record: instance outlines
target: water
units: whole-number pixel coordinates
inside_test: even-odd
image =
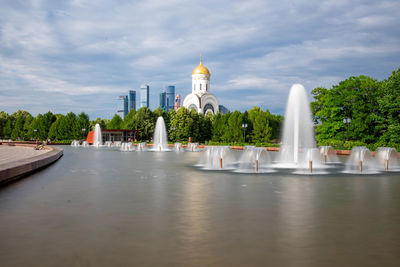
[[[310,106],[307,96],[307,94],[303,86],[299,84],[294,84],[291,88],[288,99],[286,109],[283,130],[281,152],[279,163],[285,167],[306,168],[308,164],[306,159],[307,149],[312,149],[316,148],[313,129]]]
[[[280,172],[256,175],[221,171],[205,171],[193,166],[199,159],[201,153],[122,153],[116,148],[104,149],[76,149],[66,146],[63,157],[56,163],[18,182],[0,189],[0,258],[1,266],[244,266],[398,266],[400,259],[400,176],[394,173],[372,175],[344,174],[318,175],[303,177]],[[241,152],[230,151],[238,159]]]
[[[240,172],[251,172],[260,173],[273,172],[272,165],[272,160],[269,152],[264,148],[257,147],[251,146],[246,146],[240,156],[238,169],[235,171]]]
[[[152,150],[157,151],[169,151],[168,146],[168,141],[166,128],[165,123],[163,117],[159,116],[161,117],[158,117],[155,128],[153,140],[153,146]]]
[[[375,153],[375,157],[378,163],[379,169],[385,170],[388,171],[400,171],[400,158],[395,148],[387,147],[381,147],[377,148]]]
[[[102,146],[103,145],[102,138],[101,128],[99,124],[96,124],[95,126],[94,135],[93,146],[98,147]]]
[[[176,152],[183,152],[183,148],[182,143],[175,143],[174,146]]]
[[[377,163],[374,159],[371,152],[368,148],[364,147],[353,147],[351,153],[346,162],[346,168],[345,172],[350,173],[356,173],[373,174],[378,172],[379,167]]]
[[[338,157],[337,156],[332,146],[320,146],[319,148],[320,154],[321,154],[323,158],[323,162],[326,164],[327,163],[339,163]]]
[[[133,151],[135,150],[132,143],[130,142],[123,142],[120,146],[120,151],[126,151],[124,152]]]
[[[236,164],[237,164],[236,153],[233,153],[229,146],[209,146],[204,148],[204,149],[199,162],[197,165],[205,169],[212,170],[224,170],[234,169]]]
[[[200,151],[199,144],[197,143],[188,143],[187,145],[187,149],[186,149],[187,151],[196,152]]]

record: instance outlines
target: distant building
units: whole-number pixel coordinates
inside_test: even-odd
[[[160,107],[162,110],[166,110],[167,109],[166,100],[166,94],[165,92],[161,92],[160,95]]]
[[[149,107],[149,85],[142,85],[140,88],[140,108],[143,107]]]
[[[128,96],[121,95],[123,96],[119,96],[118,103],[118,108],[117,112],[122,119],[126,118],[125,117],[128,113]]]
[[[227,114],[229,111],[225,106],[221,105],[219,105],[219,112],[222,114]]]
[[[170,110],[174,109],[175,99],[175,86],[170,85],[165,87],[164,92],[160,93],[160,107],[164,110],[168,112]]]
[[[132,110],[136,110],[136,91],[134,90],[130,90],[128,94],[128,113]]]
[[[181,106],[181,97],[179,93],[175,98],[174,110],[177,111]]]

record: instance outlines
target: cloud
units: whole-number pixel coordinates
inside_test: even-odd
[[[158,107],[158,94],[166,84],[175,84],[177,93],[184,95],[191,91],[191,72],[198,63],[199,54],[203,54],[204,64],[211,70],[211,90],[218,98],[220,103],[231,109],[243,110],[258,105],[278,113],[283,113],[288,91],[293,83],[302,83],[309,92],[317,86],[329,87],[351,75],[369,75],[380,80],[389,76],[392,70],[399,67],[400,57],[400,40],[399,17],[400,5],[398,1],[347,0],[327,1],[267,1],[263,0],[243,1],[206,1],[197,2],[173,0],[157,1],[74,1],[7,1],[1,4],[0,15],[0,108],[13,113],[18,107],[33,112],[46,112],[50,104],[48,99],[36,97],[41,94],[53,97],[51,107],[54,112],[88,112],[91,117],[103,116],[111,117],[117,106],[116,98],[130,89],[138,89],[143,82],[151,85],[151,108]]]

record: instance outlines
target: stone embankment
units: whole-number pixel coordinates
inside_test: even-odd
[[[0,185],[19,179],[58,160],[63,154],[63,150],[56,147],[44,146],[43,150],[36,150],[33,148],[37,145],[31,144],[0,143]]]

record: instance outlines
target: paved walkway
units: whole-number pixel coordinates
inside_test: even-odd
[[[48,150],[34,150],[33,147],[13,146],[6,146],[0,145],[0,164],[9,163],[25,159],[44,154],[45,153],[50,151]]]

